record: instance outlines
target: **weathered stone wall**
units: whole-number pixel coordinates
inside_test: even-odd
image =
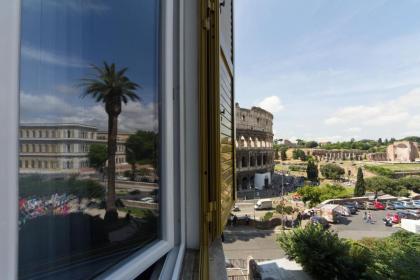
[[[415,160],[419,158],[419,147],[417,143],[408,141],[397,141],[399,142],[395,142],[387,147],[387,157],[388,161],[405,162],[414,162]]]

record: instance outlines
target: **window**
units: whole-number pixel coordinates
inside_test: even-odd
[[[22,195],[35,199],[42,210],[36,217],[30,216],[32,204],[21,205],[20,212],[18,271],[20,278],[50,278],[59,279],[77,272],[77,278],[90,279],[105,271],[113,275],[114,265],[127,266],[133,260],[137,260],[135,267],[129,268],[139,271],[145,264],[138,259],[160,258],[173,247],[173,234],[167,229],[173,226],[171,205],[173,176],[168,176],[172,171],[170,162],[173,149],[161,147],[170,145],[172,128],[164,123],[172,121],[172,117],[165,117],[171,110],[160,108],[169,102],[161,96],[172,86],[164,87],[169,76],[160,74],[172,71],[172,67],[165,69],[160,65],[169,58],[161,57],[160,4],[158,0],[95,1],[95,5],[87,5],[91,1],[69,0],[23,0],[21,14],[21,66],[20,85],[22,94],[29,92],[38,100],[44,101],[45,112],[26,103],[28,99],[20,98],[20,119],[22,123],[35,123],[38,131],[57,125],[61,135],[53,143],[67,153],[80,146],[86,153],[88,146],[84,142],[90,143],[92,152],[96,153],[97,178],[89,179],[76,175],[70,179],[69,174],[79,174],[87,162],[77,154],[54,154],[54,165],[58,170],[47,170],[47,163],[34,154],[31,162],[32,172],[19,169],[19,189]],[[123,157],[108,156],[102,147],[108,143],[72,138],[94,139],[95,133],[84,131],[81,136],[76,133],[91,126],[94,131],[104,131],[108,139],[108,118],[118,120],[111,130],[109,139],[116,139],[122,131],[139,136],[131,142],[133,148],[141,149],[141,153],[130,153],[131,159],[150,165],[149,175],[155,183],[143,194],[153,199],[146,208],[141,203],[125,206],[114,202],[123,198],[116,180],[116,163],[123,163]],[[71,88],[89,78],[101,78],[97,68],[108,73],[108,77],[115,77],[114,73],[126,67],[125,78],[140,86],[131,89],[139,98],[119,98],[128,102],[119,115],[105,109],[106,105],[116,108],[120,105],[110,102],[106,104],[89,94],[82,99],[79,94],[65,94],[58,92],[57,88]],[[69,190],[80,200],[89,200],[91,209],[87,209],[86,204],[74,205],[74,201],[70,202]],[[124,154],[125,147],[112,143],[105,149]],[[101,208],[97,201],[106,200],[106,209]],[[54,204],[47,201],[60,201],[60,208]],[[103,180],[104,174],[100,174],[106,169],[107,180]],[[43,182],[33,180],[41,175]],[[160,131],[165,131],[165,142],[160,141],[164,134]],[[24,191],[35,184],[30,193]],[[161,184],[165,184],[164,192],[160,192]],[[146,115],[143,108],[151,108]],[[84,85],[80,90],[85,91],[88,85]],[[147,250],[153,250],[153,254],[146,254]],[[133,181],[132,186],[141,183]],[[58,136],[53,130],[52,137]]]

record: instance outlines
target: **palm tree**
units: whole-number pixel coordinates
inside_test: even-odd
[[[130,101],[139,101],[141,100],[135,91],[141,86],[131,81],[126,75],[127,67],[117,71],[114,62],[110,65],[104,62],[103,68],[92,64],[92,67],[95,72],[94,78],[86,79],[82,79],[82,86],[85,88],[81,98],[89,96],[99,103],[103,103],[108,117],[108,147],[107,151],[108,171],[107,196],[105,220],[113,221],[118,218],[115,203],[115,156],[117,145],[118,119],[122,109],[122,103],[126,104]]]

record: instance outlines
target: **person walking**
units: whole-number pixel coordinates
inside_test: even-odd
[[[367,213],[368,212],[364,211],[363,219],[366,223],[367,219]]]
[[[369,211],[367,215],[367,223],[373,224],[372,223],[372,215],[370,211]]]

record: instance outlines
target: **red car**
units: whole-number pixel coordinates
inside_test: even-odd
[[[375,209],[378,210],[384,210],[385,208],[385,206],[381,203],[377,201],[375,201],[374,204]]]

